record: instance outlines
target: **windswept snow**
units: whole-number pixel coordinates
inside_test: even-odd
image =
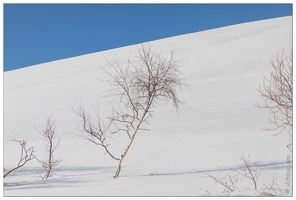
[[[183,196],[228,195],[228,193],[223,193],[224,187],[205,175],[204,171],[220,179],[234,173],[242,167],[241,152],[250,157],[250,163],[263,171],[258,180],[258,187],[262,189],[264,184],[272,183],[273,175],[277,176],[276,182],[287,196],[292,195],[292,176],[288,185],[288,171],[291,175],[291,153],[286,147],[292,138],[285,132],[277,136],[272,136],[273,132],[267,132],[260,129],[271,126],[268,122],[269,112],[254,106],[254,104],[263,102],[256,91],[264,76],[268,76],[272,68],[270,60],[283,51],[289,55],[292,49],[292,17],[282,17],[199,32],[150,42],[151,46],[165,52],[173,46],[179,51],[177,55],[182,61],[181,72],[190,88],[180,91],[181,99],[189,105],[176,114],[170,105],[157,105],[147,127],[151,130],[139,132],[129,152],[124,160],[120,178],[116,179],[111,178],[117,163],[105,154],[103,149],[85,140],[80,125],[80,121],[71,108],[83,104],[91,111],[99,106],[102,114],[112,108],[109,102],[100,98],[108,86],[98,79],[105,77],[101,66],[107,66],[107,59],[123,59],[133,55],[137,49],[135,45],[42,64],[4,73],[4,167],[8,170],[17,164],[20,152],[18,144],[11,140],[27,140],[29,147],[34,145],[37,157],[43,158],[46,153],[43,139],[36,129],[42,130],[49,116],[56,118],[56,133],[63,138],[55,153],[55,158],[63,160],[55,171],[55,176],[43,182],[37,173],[43,169],[35,159],[4,179],[4,196]],[[242,189],[237,190],[229,195],[256,195],[251,180],[243,179],[236,185]],[[124,135],[117,135],[111,142],[111,150],[120,156],[126,144],[119,144]]]

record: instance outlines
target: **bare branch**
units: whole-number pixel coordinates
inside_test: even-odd
[[[28,150],[26,147],[27,141],[25,140],[20,141],[16,140],[12,140],[19,143],[21,147],[21,152],[20,159],[16,167],[12,169],[5,173],[3,177],[5,178],[7,176],[12,172],[24,166],[26,163],[35,158],[34,153],[34,147],[30,147]]]
[[[238,179],[239,178],[235,176],[231,177],[229,174],[228,177],[224,177],[221,179],[215,177],[207,173],[203,173],[207,175],[207,177],[211,178],[217,183],[223,186],[224,188],[223,194],[224,193],[229,193],[235,191],[236,188],[235,183],[237,183]]]
[[[240,174],[249,179],[253,182],[254,188],[256,191],[257,187],[257,181],[262,172],[262,169],[258,169],[258,170],[252,168],[250,164],[249,157],[248,155],[248,159],[247,157],[246,159],[243,153],[244,152],[241,152],[242,156],[241,154],[241,160],[243,161],[245,168],[243,171],[244,172],[241,172],[237,170],[236,171]]]
[[[293,113],[293,77],[293,70],[292,68],[293,60],[292,51],[290,56],[285,56],[283,51],[281,55],[282,56],[276,55],[275,60],[271,60],[271,64],[273,68],[269,78],[264,77],[262,87],[260,84],[258,91],[264,100],[264,104],[262,105],[257,104],[256,107],[268,109],[271,111],[270,123],[274,125],[274,128],[267,128],[263,130],[271,131],[278,130],[277,135],[281,133],[288,128],[288,132],[292,129],[293,123],[292,113]]]
[[[272,191],[275,197],[276,196],[280,196],[284,195],[284,193],[282,189],[281,188],[278,183],[276,183],[277,176],[274,172],[273,177],[273,178],[271,183],[263,184],[264,187],[261,189],[264,191]]]
[[[115,133],[111,131],[110,132],[110,128],[113,123],[113,120],[110,120],[108,124],[103,129],[103,126],[101,124],[101,120],[99,119],[96,126],[93,124],[89,116],[86,115],[86,113],[85,109],[81,104],[80,107],[72,110],[78,115],[78,116],[82,118],[83,128],[85,132],[91,136],[88,140],[93,143],[97,145],[102,146],[105,150],[106,153],[112,158],[116,160],[118,160],[120,159],[116,157],[109,151],[108,146],[110,145],[106,143],[106,138],[109,136],[105,135],[109,132],[110,133]]]
[[[200,190],[204,191],[204,193],[205,191],[207,196],[211,196],[210,191],[209,193],[208,189],[209,188],[205,189],[200,188]]]

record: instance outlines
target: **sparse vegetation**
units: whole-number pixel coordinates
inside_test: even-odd
[[[262,173],[264,169],[263,168],[259,168],[250,164],[249,155],[246,159],[242,151],[241,158],[243,162],[243,167],[232,171],[221,178],[219,178],[208,173],[203,173],[207,176],[201,176],[213,179],[216,184],[223,186],[223,194],[229,195],[237,190],[236,194],[240,194],[243,191],[253,191],[255,196],[281,196],[284,194],[283,191],[277,182],[276,183],[277,175],[273,174],[272,182],[259,185],[258,180]],[[248,186],[244,181],[242,185],[242,181],[248,179],[252,181],[253,189]],[[211,194],[208,189],[203,189],[201,188],[199,189],[205,192],[209,195]]]

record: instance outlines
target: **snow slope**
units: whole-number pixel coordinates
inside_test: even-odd
[[[64,160],[56,169],[55,176],[43,182],[37,172],[42,170],[40,164],[34,160],[4,179],[4,196],[204,196],[210,194],[214,196],[225,195],[223,186],[216,184],[214,180],[206,176],[204,172],[220,178],[238,173],[234,170],[242,167],[241,152],[250,157],[251,164],[264,169],[258,180],[259,189],[263,189],[263,184],[271,183],[274,174],[278,175],[276,181],[287,196],[292,194],[291,186],[286,183],[292,154],[286,147],[291,138],[285,133],[273,137],[271,132],[262,131],[261,128],[268,127],[268,111],[256,108],[254,104],[262,102],[256,90],[264,77],[268,75],[271,69],[270,60],[284,49],[288,55],[292,48],[292,17],[283,17],[209,30],[150,42],[152,47],[160,49],[164,52],[173,46],[179,50],[177,56],[183,60],[182,73],[190,87],[181,91],[181,99],[187,103],[190,108],[184,109],[177,115],[170,105],[159,105],[155,107],[154,117],[149,120],[149,131],[140,132],[123,163],[120,179],[113,179],[112,175],[117,163],[106,155],[101,148],[86,141],[80,126],[80,119],[72,112],[72,107],[84,104],[91,111],[98,106],[98,100],[108,86],[98,79],[104,76],[101,66],[107,66],[106,59],[125,58],[133,54],[138,49],[135,45],[42,64],[4,73],[4,167],[9,170],[19,161],[19,146],[14,140],[27,140],[29,146],[35,146],[36,156],[43,158],[46,153],[43,139],[36,129],[41,131],[50,115],[56,119],[56,132],[63,138],[54,156]],[[229,195],[257,195],[250,180],[244,179],[237,183],[239,189]],[[125,145],[119,144],[123,136],[116,136],[111,142],[111,150],[120,155]],[[100,108],[102,113],[110,110],[110,103],[100,98]]]

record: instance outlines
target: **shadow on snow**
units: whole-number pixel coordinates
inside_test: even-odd
[[[82,176],[97,175],[104,173],[112,173],[115,167],[58,167],[53,171],[58,174],[47,180],[41,180],[37,172],[39,168],[28,168],[19,170],[13,173],[4,179],[4,190],[10,190],[31,189],[50,188],[75,187],[76,183],[87,182],[81,178]],[[141,175],[121,176],[124,177],[129,177],[138,176],[142,177],[161,176],[171,176],[191,174],[195,174],[211,172],[215,172],[232,171],[245,169],[245,165],[240,165],[233,167],[228,167],[211,169],[199,170],[192,170],[181,172],[170,172],[158,173],[158,172]],[[267,170],[284,169],[292,166],[292,162],[283,161],[281,162],[267,162],[269,163],[256,162],[252,163],[251,167],[261,169]],[[27,175],[32,175],[33,180],[24,181],[10,180],[9,181],[9,177],[14,178],[22,178]],[[36,180],[37,177],[40,180]]]
[[[232,171],[241,170],[247,168],[243,165],[239,165],[235,167],[228,167],[212,169],[200,170],[191,170],[183,172],[178,172],[160,173],[152,173],[140,176],[171,176],[189,174],[193,174],[204,173],[213,172]],[[267,170],[281,169],[285,169],[292,166],[292,161],[284,161],[280,162],[267,162],[269,163],[256,162],[252,163],[251,168],[255,168]]]
[[[83,176],[96,175],[96,174],[107,173],[113,172],[113,167],[57,167],[54,171],[53,176],[46,180],[41,180],[39,173],[44,176],[45,172],[40,170],[40,168],[32,167],[31,168],[21,169],[13,172],[4,179],[4,190],[17,190],[26,189],[55,188],[59,188],[73,186],[77,185],[77,183],[86,182],[79,177]],[[25,177],[29,175],[31,176],[31,180],[25,181],[19,181],[20,179],[24,180],[24,176]],[[13,180],[9,179],[13,178]]]

